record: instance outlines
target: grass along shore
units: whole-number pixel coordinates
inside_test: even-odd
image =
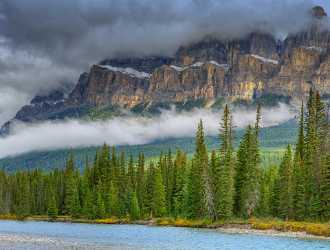
[[[326,223],[303,222],[293,221],[285,221],[272,218],[266,219],[252,218],[248,220],[239,219],[235,219],[224,221],[217,221],[213,222],[208,220],[191,220],[179,218],[176,219],[172,218],[157,218],[146,220],[138,220],[134,221],[129,219],[121,219],[113,217],[111,218],[90,220],[81,218],[72,218],[69,216],[59,216],[55,219],[52,219],[47,216],[30,216],[22,219],[14,215],[0,215],[0,220],[38,221],[61,222],[77,223],[100,224],[130,224],[156,226],[168,226],[179,227],[196,228],[217,229],[223,232],[230,233],[250,233],[263,234],[275,236],[283,236],[305,238],[315,238],[330,239],[330,222]]]

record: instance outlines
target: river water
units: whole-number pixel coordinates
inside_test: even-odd
[[[105,249],[116,250],[201,250],[266,250],[311,250],[317,249],[330,250],[330,240],[317,240],[292,238],[250,234],[232,234],[220,232],[216,230],[183,228],[143,226],[135,225],[104,225],[82,224],[39,222],[30,222],[0,221],[0,249],[9,250],[42,250],[77,249],[94,249],[101,250]]]

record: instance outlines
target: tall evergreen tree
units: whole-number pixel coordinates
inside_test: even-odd
[[[227,104],[224,109],[220,132],[221,145],[220,152],[220,163],[217,170],[215,182],[216,184],[215,191],[215,195],[217,215],[220,218],[227,219],[231,217],[233,213],[234,193],[234,159],[232,141],[232,119],[230,111]]]
[[[47,211],[48,217],[52,219],[52,220],[57,218],[58,212],[56,201],[55,194],[53,189],[52,186],[49,193],[48,202],[48,209]]]
[[[75,171],[73,155],[71,154],[68,160],[67,161],[65,172],[65,198],[64,203],[65,214],[70,215],[72,216],[77,214],[78,208],[78,198],[76,182],[75,177]]]
[[[173,210],[174,208],[173,214],[175,217],[183,214],[184,212],[184,198],[185,190],[184,190],[186,182],[186,163],[187,161],[186,154],[181,151],[182,150],[177,150],[177,151],[174,164],[175,174],[174,173],[175,178],[173,188]]]
[[[98,184],[98,185],[95,191],[96,191],[96,195],[95,193],[96,198],[96,202],[95,213],[97,218],[104,218],[106,215],[106,209],[105,204],[102,193],[102,189],[101,184]]]
[[[320,193],[321,199],[321,212],[322,218],[325,222],[330,220],[330,153],[328,153],[324,158],[322,173],[321,188],[321,195]]]
[[[261,190],[260,186],[260,175],[261,171],[259,166],[260,162],[259,143],[259,133],[261,118],[261,109],[259,104],[257,108],[255,127],[248,126],[239,147],[237,154],[237,161],[235,167],[235,187],[234,210],[237,216],[245,217],[249,217],[254,214],[256,208],[259,203],[259,197],[263,198],[259,192],[260,191],[266,191],[264,186],[264,190]]]
[[[279,169],[279,200],[278,215],[284,219],[288,219],[292,217],[293,207],[293,202],[292,181],[292,154],[290,145],[289,145],[285,154],[282,162]]]
[[[155,171],[154,180],[153,194],[152,203],[152,211],[154,216],[157,217],[161,217],[165,215],[166,213],[166,205],[165,188],[163,184],[163,182],[161,174],[160,169],[157,168]]]
[[[188,180],[188,184],[187,188],[188,196],[186,200],[187,202],[186,206],[188,209],[188,216],[192,218],[202,218],[205,214],[205,195],[204,184],[205,170],[204,170],[207,166],[208,159],[204,136],[203,125],[202,121],[200,121],[197,128],[196,137],[196,141],[195,143],[196,147],[194,157],[192,162]]]
[[[144,204],[145,190],[145,163],[144,154],[140,152],[139,156],[137,169],[136,180],[136,190],[141,213],[143,213],[145,210]]]
[[[137,196],[135,191],[132,191],[130,195],[129,211],[130,219],[132,220],[136,220],[140,218],[140,208],[139,208]]]

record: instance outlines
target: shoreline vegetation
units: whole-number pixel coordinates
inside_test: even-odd
[[[65,168],[47,172],[37,169],[30,171],[21,171],[11,174],[0,170],[0,219],[12,219],[109,224],[136,224],[217,229],[229,232],[266,232],[270,234],[300,236],[330,237],[330,132],[329,111],[318,93],[311,89],[306,108],[302,102],[296,146],[288,145],[280,165],[261,166],[259,134],[261,123],[261,108],[257,108],[255,124],[247,127],[236,151],[233,146],[233,132],[232,115],[228,106],[225,106],[220,124],[219,134],[220,148],[209,153],[205,140],[203,121],[199,122],[195,138],[195,152],[191,160],[186,153],[179,149],[173,154],[170,150],[153,161],[147,162],[142,151],[137,160],[105,144],[96,154],[93,164],[89,164],[86,158],[86,168],[81,172],[76,168],[73,154],[69,156]]]
[[[236,219],[225,221],[196,220],[192,220],[180,218],[156,218],[145,220],[134,220],[111,217],[113,218],[97,219],[92,220],[80,218],[76,219],[69,216],[58,216],[57,218],[53,218],[46,216],[31,216],[24,218],[19,218],[14,215],[0,215],[0,220],[23,221],[59,222],[66,223],[100,224],[113,225],[140,225],[153,226],[193,228],[210,229],[218,230],[225,233],[240,234],[253,234],[288,237],[319,239],[330,240],[330,223],[319,223],[295,221],[286,221],[270,218],[268,219],[252,218],[248,220]]]

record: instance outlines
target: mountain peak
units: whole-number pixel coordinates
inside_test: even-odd
[[[319,19],[323,19],[322,18],[327,16],[327,14],[322,6],[314,6],[312,9],[312,16]]]

